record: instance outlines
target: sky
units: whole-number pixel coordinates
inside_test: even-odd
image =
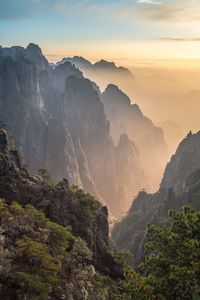
[[[0,0],[0,44],[4,47],[15,45],[27,46],[31,41],[40,45],[44,53],[50,60],[55,61],[65,56],[81,55],[91,60],[97,60],[101,58],[116,60],[172,60],[181,61],[185,60],[196,61],[200,61],[200,0],[106,0]]]

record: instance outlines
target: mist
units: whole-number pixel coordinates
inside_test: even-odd
[[[117,84],[131,99],[132,103],[138,104],[145,116],[149,117],[155,124],[163,129],[169,152],[169,157],[174,153],[178,145],[185,135],[190,131],[195,132],[199,130],[200,124],[199,118],[200,102],[200,89],[199,85],[200,77],[200,66],[199,61],[182,61],[178,62],[168,61],[143,61],[135,62],[123,60],[117,60],[117,63],[122,65],[129,69],[133,75],[132,78],[107,70],[102,69],[97,71],[84,70],[85,75],[95,81],[103,91],[109,83]]]

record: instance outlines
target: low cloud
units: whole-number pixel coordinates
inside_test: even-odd
[[[151,0],[138,0],[137,2],[139,3],[146,4],[160,5],[163,3],[161,1]]]
[[[156,39],[162,41],[166,41],[181,42],[193,42],[197,41],[200,42],[200,37],[185,38],[173,37],[161,37]]]
[[[167,23],[177,23],[200,22],[200,4],[199,0],[163,0],[162,3],[154,0],[140,0],[136,2],[142,5],[134,6],[130,9],[126,9],[122,12],[125,16],[129,17],[134,16],[144,21],[164,22]],[[149,5],[151,1],[154,5]]]

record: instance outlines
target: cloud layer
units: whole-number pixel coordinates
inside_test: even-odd
[[[146,5],[136,7],[129,11],[129,13],[134,15],[143,20],[159,22],[177,23],[200,22],[200,0],[178,0],[170,1],[172,0],[164,1],[160,2],[152,0],[139,0],[138,3],[143,4],[151,4],[149,3],[155,4],[147,7]]]
[[[157,5],[161,5],[162,3],[163,2],[156,0],[158,1],[154,0],[138,0],[138,3],[149,4]]]
[[[73,14],[79,12],[85,13],[99,11],[103,12],[105,16],[113,17],[116,15],[124,17],[135,17],[144,21],[183,23],[184,22],[200,22],[200,0],[126,0],[122,1],[118,0],[110,0],[109,2],[104,0],[37,0],[1,0],[0,9],[0,18],[13,19],[26,18],[38,13],[49,11],[64,14],[62,15]]]

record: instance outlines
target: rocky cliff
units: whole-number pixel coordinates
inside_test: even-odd
[[[92,196],[75,186],[70,186],[65,178],[57,184],[40,176],[32,177],[24,167],[22,167],[19,155],[12,140],[8,136],[5,130],[0,127],[0,298],[5,299],[53,299],[86,299],[90,300],[97,299],[110,299],[109,295],[117,280],[123,277],[123,268],[121,262],[114,256],[114,252],[109,245],[108,214],[107,208],[95,200]],[[107,276],[108,281],[103,280],[105,275]]]
[[[163,178],[161,184],[161,188],[173,188],[176,193],[178,194],[182,192],[186,189],[186,180],[189,174],[194,172],[200,168],[200,131],[193,135],[190,131],[186,137],[180,144],[177,149],[175,155],[173,155],[165,170]]]
[[[184,205],[188,205],[200,210],[200,199],[199,195],[200,191],[200,168],[199,164],[200,138],[199,132],[195,134],[189,133],[186,138],[182,141],[177,149],[176,154],[172,158],[170,162],[166,167],[159,191],[153,194],[149,194],[144,191],[140,192],[134,201],[126,216],[114,226],[112,233],[112,237],[119,250],[130,250],[134,255],[134,264],[137,264],[143,260],[145,252],[144,247],[146,239],[146,226],[149,224],[159,224],[167,222],[169,209],[179,210]]]
[[[18,47],[0,48],[0,121],[6,124],[9,132],[13,137],[25,163],[33,175],[37,174],[38,169],[45,168],[49,170],[54,180],[58,181],[64,177],[68,179],[70,183],[79,186],[107,205],[111,213],[117,217],[123,214],[127,209],[133,196],[137,194],[141,187],[149,187],[143,171],[146,155],[150,159],[156,158],[154,162],[160,164],[160,157],[164,157],[162,132],[153,126],[152,122],[144,117],[138,107],[130,104],[130,99],[115,86],[110,85],[103,94],[104,107],[101,93],[97,85],[84,77],[82,72],[72,63],[66,60],[54,66],[50,65],[37,45],[31,44],[26,48]],[[94,65],[96,70],[102,67],[117,73],[122,72],[128,76],[132,76],[128,70],[116,66],[112,63],[102,61]],[[128,122],[133,119],[133,126],[127,129],[125,121],[126,113],[130,109]],[[109,107],[110,103],[118,112],[119,122],[116,121],[116,114],[109,114]],[[78,58],[79,64],[90,65],[86,60]],[[126,133],[129,138],[120,140],[120,135]]]
[[[82,72],[69,62],[57,65],[54,69],[50,66],[37,45],[31,44],[25,49],[21,47],[0,48],[0,120],[5,123],[23,157],[24,161],[34,175],[39,168],[46,168],[52,173],[54,180],[58,181],[66,176],[70,183],[83,188],[108,205],[113,214],[123,213],[123,197],[119,198],[120,183],[116,176],[116,165],[115,148],[110,135],[109,123],[106,118],[99,89],[93,82],[84,78]]]
[[[24,206],[30,204],[42,211],[51,220],[63,226],[71,226],[74,235],[78,236],[85,240],[89,248],[93,254],[93,261],[97,269],[114,277],[116,267],[116,277],[119,270],[108,250],[109,239],[108,220],[108,213],[107,208],[96,201],[93,197],[74,186],[70,186],[67,180],[64,180],[55,185],[44,182],[38,177],[31,177],[26,169],[21,166],[21,162],[17,151],[4,130],[0,129],[0,198],[5,199],[8,204],[12,204],[13,200]]]
[[[45,107],[51,105],[52,99],[56,100],[59,96],[58,92],[51,83],[51,70],[48,63],[42,54],[39,47],[32,44],[26,48],[14,47],[6,49],[2,48],[0,50],[0,120],[6,123],[8,129],[13,136],[17,146],[24,158],[25,162],[29,167],[34,175],[40,167],[46,167],[51,171],[56,181],[65,175],[72,182],[76,184],[81,184],[78,169],[78,164],[68,129],[58,120],[55,123],[55,118],[51,116]],[[59,157],[59,163],[56,155],[52,161],[52,154],[56,151]],[[55,141],[59,141],[56,145],[55,150]],[[47,97],[49,103],[47,106]]]
[[[124,90],[134,98],[137,98],[139,87],[133,74],[126,68],[119,66],[112,62],[101,60],[93,64],[89,61],[82,57],[75,56],[73,57],[65,58],[56,64],[60,65],[66,62],[70,62],[75,66],[81,69],[85,75],[85,76],[96,82],[104,91],[102,95],[103,102],[107,118],[110,122],[111,134],[116,144],[118,143],[121,134],[126,133],[129,137],[137,146],[146,175],[150,178],[152,190],[156,190],[159,186],[168,157],[167,147],[162,129],[155,126],[149,118],[145,117],[137,104],[132,104],[130,98],[118,88],[118,86]],[[155,169],[151,167],[152,159],[155,165]],[[149,189],[149,184],[147,185],[143,184],[144,187]]]
[[[129,208],[131,203],[130,199],[137,195],[138,191],[139,191],[145,187],[149,187],[149,183],[147,178],[142,168],[142,165],[137,147],[135,145],[128,137],[124,132],[120,137],[119,142],[115,149],[116,161],[116,173],[117,181],[121,184],[124,197],[123,204],[125,214]],[[129,180],[126,179],[129,178]]]

